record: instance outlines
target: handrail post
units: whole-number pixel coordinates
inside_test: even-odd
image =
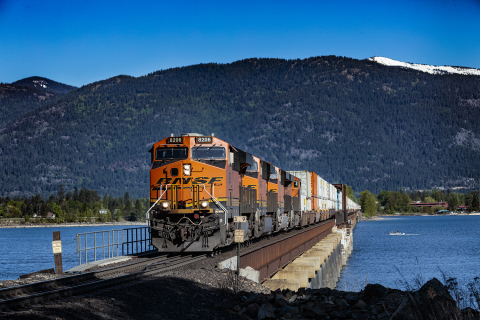
[[[97,261],[97,252],[96,247],[97,249],[96,242],[96,233],[92,234],[94,235],[94,261]]]
[[[79,234],[77,234],[76,237],[77,247],[77,251],[79,254],[79,265],[81,265],[81,251],[79,245],[80,243],[79,238]]]
[[[168,185],[170,184],[167,184],[166,187],[165,191],[161,194],[157,200],[149,209],[149,211],[148,209],[146,213],[146,217],[147,223],[150,219],[149,218],[149,214],[152,208],[160,201],[163,196],[167,191],[168,189]],[[160,190],[164,189],[163,188],[163,185],[160,185]]]
[[[105,259],[105,240],[104,238],[105,232],[102,232],[102,245],[103,255],[103,259]]]

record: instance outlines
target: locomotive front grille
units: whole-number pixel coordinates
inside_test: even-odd
[[[200,199],[200,195],[202,190],[202,186],[198,185],[194,185],[190,187],[183,187],[183,185],[171,185],[167,187],[167,191],[165,196],[170,205],[167,210],[160,205],[157,205],[157,209],[161,212],[167,212],[173,214],[192,214],[197,212],[206,213],[212,213],[215,211],[209,208],[210,199]],[[186,199],[185,194],[186,189],[190,189],[187,191],[192,196],[187,198]],[[207,205],[204,205],[206,201]]]

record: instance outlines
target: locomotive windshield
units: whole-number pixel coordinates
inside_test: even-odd
[[[157,148],[155,152],[155,159],[158,160],[181,159],[187,159],[188,157],[188,148],[184,147],[166,147],[162,148]]]
[[[254,161],[254,164],[250,166],[247,167],[246,172],[258,172],[258,166],[257,162]]]
[[[226,158],[225,152],[225,148],[223,147],[198,147],[192,149],[192,158],[195,159],[222,159],[222,160]]]

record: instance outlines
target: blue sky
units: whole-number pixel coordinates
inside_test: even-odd
[[[209,62],[226,63],[253,57],[295,59],[326,55],[333,55],[364,59],[374,56],[382,56],[402,61],[438,65],[450,65],[480,68],[480,0],[448,1],[374,1],[370,0],[356,1],[229,1],[88,1],[48,1],[0,0],[0,82],[8,83],[32,76],[40,76],[71,85],[80,86],[121,74],[141,76],[158,70]]]

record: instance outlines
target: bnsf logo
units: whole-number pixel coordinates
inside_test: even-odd
[[[160,178],[157,182],[158,185],[177,184],[190,184],[188,183],[197,184],[214,184],[215,182],[219,182],[224,178],[222,177],[199,177],[194,179],[192,178]]]

